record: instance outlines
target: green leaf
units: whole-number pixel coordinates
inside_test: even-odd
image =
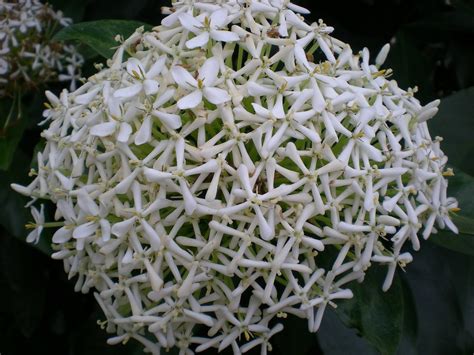
[[[400,279],[403,292],[403,302],[404,306],[403,319],[403,330],[400,344],[398,354],[417,354],[416,350],[418,333],[418,320],[414,295],[411,287],[404,273],[398,273],[397,275]]]
[[[430,236],[429,240],[435,244],[444,248],[452,250],[461,253],[474,256],[474,236],[466,234],[461,233],[457,235],[451,232],[444,230]]]
[[[316,336],[320,347],[324,355],[357,355],[361,354],[366,355],[377,355],[378,353],[371,344],[369,344],[365,338],[358,335],[356,329],[346,326],[341,319],[333,309],[329,308],[325,312],[320,329],[317,331]]]
[[[311,349],[316,346],[316,339],[313,335],[309,333],[307,320],[298,318],[289,314],[287,319],[282,320],[284,327],[283,331],[272,339],[276,347],[281,354],[291,354],[291,353],[304,355],[305,354],[310,354]]]
[[[474,236],[474,219],[469,217],[467,217],[460,215],[455,215],[452,217],[453,221],[458,228],[460,233],[469,235]]]
[[[351,299],[338,304],[337,313],[344,323],[348,326],[356,329],[363,338],[374,347],[383,355],[395,354],[399,346],[402,336],[404,324],[404,293],[400,279],[396,276],[390,289],[385,293],[381,290],[381,286],[385,277],[386,268],[380,267],[372,267],[365,276],[365,281],[361,284],[352,284],[351,289],[355,296]]]
[[[453,169],[455,176],[449,177],[448,182],[448,195],[454,197],[458,200],[461,211],[460,215],[472,218],[474,218],[474,199],[472,198],[474,195],[474,177],[455,167]]]
[[[8,170],[11,164],[16,150],[24,132],[25,128],[25,121],[23,118],[12,123],[7,130],[4,135],[0,136],[0,170]]]
[[[421,250],[415,257],[413,262],[409,265],[405,274],[413,291],[418,319],[418,333],[416,346],[418,355],[472,354],[474,347],[474,338],[472,337],[474,328],[474,285],[473,264],[474,258],[439,247],[431,243],[424,243]],[[398,354],[406,355],[404,351]]]
[[[393,77],[398,83],[400,87],[404,88],[418,86],[419,90],[417,97],[422,100],[427,100],[434,96],[434,92],[432,80],[432,67],[430,64],[428,53],[426,53],[426,49],[422,47],[414,35],[408,29],[402,29],[395,35],[395,42],[387,59],[387,63],[385,67],[393,69]]]
[[[84,16],[85,11],[86,7],[92,0],[50,0],[47,2],[52,5],[54,9],[60,10],[64,12],[65,16],[72,18],[74,22],[80,21]]]
[[[17,113],[16,108],[18,103],[16,99],[12,100],[8,99],[1,99],[0,104],[0,170],[8,170],[13,159],[14,154],[23,134],[26,126],[24,117],[23,119],[17,117]],[[9,116],[9,123],[5,122]],[[3,127],[6,123],[7,127]]]
[[[2,289],[2,301],[6,299],[8,307],[4,311],[14,315],[16,326],[21,332],[24,337],[29,338],[36,332],[40,324],[44,312],[46,301],[46,290],[44,286],[46,277],[37,263],[43,261],[39,254],[30,248],[26,248],[17,241],[0,230],[0,278],[5,280],[6,288]]]
[[[98,54],[105,58],[111,58],[114,52],[114,48],[119,44],[115,41],[115,36],[120,35],[126,38],[130,36],[139,27],[144,26],[148,30],[150,26],[142,22],[137,21],[119,20],[101,20],[97,21],[91,21],[74,24],[59,31],[53,38],[57,40],[68,41],[75,41],[88,46]]]
[[[474,140],[472,136],[474,129],[474,121],[473,117],[474,107],[474,87],[460,91],[450,96],[445,98],[441,101],[439,114],[429,121],[430,130],[433,136],[438,135],[445,138],[441,145],[443,150],[449,158],[450,163],[461,168],[468,174],[474,175],[474,164],[472,164],[472,157],[474,153]]]
[[[425,30],[442,34],[450,33],[455,32],[474,34],[474,18],[473,14],[465,11],[452,11],[450,12],[440,12],[407,25],[408,28],[419,30]]]

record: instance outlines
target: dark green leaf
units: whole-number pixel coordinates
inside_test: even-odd
[[[324,355],[358,355],[362,354],[367,355],[377,355],[378,353],[367,341],[365,338],[357,334],[357,330],[346,326],[333,309],[328,309],[325,313],[320,328],[316,334],[320,346]]]
[[[474,256],[474,236],[466,234],[461,233],[457,234],[444,230],[430,236],[429,241],[430,241],[440,246],[457,252]]]
[[[46,291],[44,287],[45,276],[34,264],[40,260],[37,254],[32,249],[23,247],[20,243],[4,233],[0,237],[0,265],[3,272],[1,278],[5,280],[7,285],[7,289],[2,289],[2,293],[5,293],[9,307],[5,311],[14,315],[16,326],[26,338],[30,338],[37,329],[41,321],[43,314],[46,298]]]
[[[5,98],[0,101],[0,170],[8,170],[13,158],[16,149],[25,129],[25,119],[19,118],[16,110],[17,104],[17,100],[10,100]],[[8,118],[9,122],[5,122]]]
[[[421,252],[417,253],[413,262],[408,266],[406,275],[414,295],[418,320],[417,350],[419,355],[426,354],[434,355],[457,354],[471,354],[474,347],[473,331],[474,327],[473,268],[473,257],[457,253],[430,243],[424,243]]]
[[[440,12],[407,25],[408,28],[419,30],[426,30],[440,33],[453,32],[458,32],[474,34],[474,17],[472,13],[461,11],[452,11],[450,12]]]
[[[457,40],[451,42],[449,46],[449,57],[452,58],[452,64],[456,73],[456,76],[461,88],[464,89],[474,85],[474,69],[472,65],[474,62],[474,50],[465,51],[466,48],[471,48],[471,44],[473,40],[473,37],[468,37],[458,36]]]
[[[400,87],[405,88],[417,86],[420,90],[417,97],[425,101],[433,96],[433,84],[431,80],[432,74],[432,67],[430,66],[428,57],[413,35],[409,31],[401,29],[395,36],[395,43],[393,44],[385,66],[393,69],[393,77],[398,83]]]
[[[441,146],[444,152],[448,155],[450,163],[461,168],[468,174],[474,175],[474,165],[472,162],[472,157],[474,153],[474,141],[472,134],[474,131],[474,121],[473,117],[474,109],[474,88],[470,88],[458,92],[442,100],[439,113],[433,119],[428,122],[433,136],[438,135],[444,138]]]
[[[418,333],[418,320],[413,292],[407,279],[405,273],[398,273],[403,291],[403,301],[404,307],[403,318],[403,330],[400,345],[397,353],[401,355],[417,355],[416,345]]]
[[[92,0],[51,0],[47,2],[52,4],[54,9],[63,11],[66,16],[72,18],[76,22],[82,20],[87,4]]]
[[[126,38],[132,34],[136,29],[144,25],[147,30],[150,26],[142,22],[137,21],[119,20],[100,20],[98,21],[94,21],[78,23],[65,28],[58,32],[54,37],[56,40],[71,41],[75,41],[88,46],[94,50],[98,54],[105,58],[110,58],[114,52],[114,48],[118,45],[114,38],[119,34]]]
[[[453,168],[455,176],[449,178],[448,183],[449,183],[448,192],[449,196],[453,196],[458,200],[461,211],[460,215],[467,217],[474,218],[474,177],[469,175],[457,168]]]
[[[289,315],[288,318],[283,320],[284,327],[283,331],[273,338],[275,345],[281,354],[291,354],[291,353],[304,355],[305,354],[309,354],[310,349],[314,347],[317,339],[308,331],[308,322],[306,319],[302,319]]]
[[[395,277],[390,290],[384,293],[381,289],[385,275],[387,269],[380,267],[373,267],[368,272],[363,283],[359,284],[355,283],[350,286],[355,296],[351,299],[340,303],[337,309],[338,314],[346,325],[356,329],[362,337],[373,346],[382,354],[395,354],[401,341],[404,323],[404,298],[403,289],[399,278]]]
[[[474,219],[469,217],[466,217],[462,215],[454,215],[452,219],[455,224],[458,228],[460,233],[472,236],[474,241]]]
[[[0,170],[8,170],[11,164],[17,147],[20,141],[24,131],[25,127],[25,120],[20,119],[13,122],[5,132],[0,137]]]

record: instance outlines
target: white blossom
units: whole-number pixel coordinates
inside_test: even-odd
[[[439,100],[424,106],[413,96],[413,90],[402,90],[389,76],[390,70],[381,68],[390,48],[384,46],[372,65],[368,49],[354,54],[349,45],[331,36],[333,29],[321,22],[308,25],[300,15],[308,11],[287,1],[231,1],[180,1],[163,10],[169,15],[151,33],[139,29],[119,46],[108,68],[102,69],[77,90],[57,97],[48,91],[49,108],[44,113],[46,147],[38,155],[38,175],[29,186],[11,185],[16,191],[33,198],[48,198],[56,205],[53,259],[62,259],[69,277],[77,276],[76,290],[86,292],[93,289],[106,318],[105,327],[113,335],[109,345],[136,339],[152,354],[177,346],[182,354],[230,347],[236,355],[259,346],[263,355],[271,349],[270,337],[282,330],[288,313],[308,320],[308,331],[317,332],[327,306],[336,307],[339,299],[352,298],[351,281],[360,280],[374,263],[389,266],[383,289],[388,290],[398,266],[405,267],[413,258],[408,248],[420,249],[419,234],[426,239],[440,227],[457,231],[449,216],[458,209],[456,200],[447,196],[447,158],[440,148],[440,138],[431,139],[426,121],[435,116]],[[32,209],[37,226],[50,226]]]
[[[37,0],[20,0],[12,2],[6,2],[0,5],[0,83],[4,84],[0,92],[0,96],[8,93],[12,95],[13,82],[20,80],[24,82],[23,87],[35,87],[51,81],[61,81],[70,82],[70,90],[75,90],[77,81],[80,77],[80,68],[84,61],[73,45],[68,45],[52,40],[51,35],[59,28],[68,26],[72,23],[71,19],[63,17],[62,12],[53,10],[49,4],[44,4]]]

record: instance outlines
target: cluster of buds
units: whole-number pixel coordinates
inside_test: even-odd
[[[59,98],[47,92],[51,107],[45,113],[49,126],[42,133],[47,145],[37,156],[38,166],[30,186],[11,186],[34,201],[47,199],[56,205],[55,222],[45,222],[42,212],[31,206],[35,221],[28,241],[37,241],[43,227],[60,227],[53,235],[54,258],[63,260],[68,277],[77,276],[76,291],[88,292],[91,288],[107,319],[102,325],[117,335],[109,339],[110,345],[136,338],[152,354],[177,346],[183,354],[230,347],[236,355],[258,346],[264,355],[271,347],[268,339],[281,330],[288,314],[307,319],[309,332],[317,332],[326,308],[352,296],[350,281],[362,282],[367,269],[377,263],[389,268],[382,289],[388,290],[397,267],[413,261],[409,249],[419,250],[419,240],[446,226],[456,232],[449,214],[457,209],[457,201],[447,197],[447,158],[440,149],[440,138],[431,139],[426,122],[436,114],[439,101],[422,106],[412,90],[404,91],[389,77],[390,71],[381,68],[390,47],[385,45],[372,64],[367,49],[354,53],[349,45],[331,36],[333,29],[322,22],[307,24],[302,16],[308,11],[286,0],[183,1],[164,9],[168,16],[149,33],[139,29],[128,39],[123,40],[109,64],[74,92],[63,91]]]
[[[16,0],[11,1],[1,1],[0,6],[0,97],[6,95],[13,96],[19,90],[26,91],[32,88],[40,87],[47,82],[56,81],[65,81],[70,82],[70,89],[75,90],[76,82],[80,75],[80,68],[83,62],[83,58],[72,45],[65,45],[52,39],[53,36],[58,29],[70,25],[73,20],[63,17],[62,12],[53,10],[49,4],[43,4],[37,0]]]

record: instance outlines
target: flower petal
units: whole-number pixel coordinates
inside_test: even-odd
[[[197,87],[197,82],[189,72],[181,66],[172,66],[171,73],[173,78],[176,83],[180,86],[189,90],[193,87]]]
[[[195,37],[191,39],[186,42],[186,47],[190,49],[192,49],[205,46],[208,43],[209,39],[209,33],[205,31]]]
[[[146,79],[145,81],[144,79],[143,86],[144,90],[147,95],[152,95],[157,93],[159,88],[159,83],[155,80]]]
[[[111,229],[112,234],[120,238],[130,231],[130,230],[134,224],[136,219],[136,217],[132,217],[132,218],[125,220],[122,221],[114,224]]]
[[[145,219],[141,219],[140,223],[143,229],[143,231],[149,242],[151,247],[155,250],[159,250],[161,243],[159,236],[155,230]]]
[[[166,56],[160,56],[156,61],[151,67],[148,71],[145,76],[146,79],[151,79],[159,75],[163,69],[166,61]]]
[[[275,104],[272,110],[272,114],[277,118],[282,119],[285,117],[285,113],[283,105],[283,98],[282,94],[278,94]]]
[[[204,95],[208,101],[216,105],[218,105],[228,101],[231,99],[230,95],[224,90],[219,88],[213,87],[205,87],[203,90]]]
[[[205,87],[206,86],[212,86],[215,82],[217,80],[217,76],[219,71],[219,63],[217,59],[218,58],[212,57],[205,61],[199,70],[199,73],[198,78],[202,80]]]
[[[220,9],[212,12],[210,16],[210,22],[211,28],[220,28],[224,26],[228,21],[228,13],[227,9],[223,8]]]
[[[130,98],[135,96],[140,93],[142,89],[142,85],[141,83],[137,83],[127,87],[119,89],[118,90],[114,92],[114,97],[117,98]]]
[[[294,50],[295,58],[299,65],[306,67],[308,69],[310,69],[310,66],[308,61],[306,57],[306,54],[302,46],[296,45],[295,44]]]
[[[179,16],[188,8],[184,7],[181,7],[181,8],[173,12],[164,18],[163,19],[161,23],[163,26],[168,27],[173,27],[179,19]]]
[[[195,33],[200,30],[199,29],[203,27],[203,24],[200,22],[194,17],[187,13],[183,13],[179,15],[179,20],[182,26],[189,31]]]
[[[144,76],[145,72],[143,64],[136,58],[130,58],[127,62],[126,69],[127,67],[127,72],[134,77],[138,77],[142,78]]]
[[[181,127],[181,119],[179,115],[167,113],[165,112],[155,110],[154,112],[153,110],[153,115],[159,118],[161,122],[162,122],[167,126],[172,129],[177,129]]]
[[[74,229],[73,234],[72,233],[73,238],[78,239],[86,238],[92,236],[96,231],[98,226],[96,222],[93,221],[80,225]]]
[[[65,243],[71,239],[72,235],[72,229],[69,228],[65,226],[59,229],[54,233],[52,238],[52,242],[57,244],[61,244]]]
[[[160,107],[171,99],[174,95],[176,90],[173,88],[169,89],[168,88],[165,92],[160,95],[158,95],[154,103],[153,102],[153,107],[156,108]]]
[[[101,89],[99,88],[97,88],[81,95],[75,97],[74,101],[78,104],[85,105],[89,104],[95,97],[99,92]]]
[[[252,106],[256,114],[257,115],[264,118],[270,118],[271,115],[269,110],[258,104],[254,103],[252,103]]]
[[[278,31],[281,37],[286,37],[288,36],[288,29],[284,12],[280,12],[279,21],[280,25]]]
[[[97,216],[99,213],[99,208],[95,202],[91,197],[87,191],[85,189],[81,188],[81,189],[77,190],[77,203],[82,211],[86,213],[88,215]]]
[[[181,178],[179,181],[182,195],[183,197],[185,210],[186,214],[191,215],[192,215],[197,206],[197,203],[193,195],[189,189],[188,187],[185,179]]]
[[[275,95],[277,91],[277,89],[275,88],[258,84],[253,81],[249,81],[248,83],[247,81],[247,90],[250,96],[266,96]]]
[[[202,101],[202,92],[199,90],[195,90],[195,91],[180,99],[177,104],[178,108],[183,109],[194,108],[199,105]]]
[[[121,122],[119,132],[117,136],[117,141],[121,142],[122,143],[126,143],[128,140],[132,132],[132,127],[126,122]]]
[[[135,144],[137,145],[141,145],[147,143],[151,138],[151,134],[152,126],[151,117],[147,116],[144,120],[140,128],[136,134],[135,137]]]
[[[114,133],[117,123],[115,122],[106,122],[94,126],[90,128],[90,132],[89,130],[90,135],[102,137],[108,136]]]
[[[297,12],[303,14],[310,14],[310,11],[305,8],[302,7],[293,3],[289,2],[286,6],[291,10],[295,12]]]
[[[161,183],[173,177],[173,174],[172,174],[168,172],[164,172],[146,167],[144,167],[143,173],[148,182],[159,182]]]
[[[240,37],[235,33],[230,31],[216,30],[211,30],[210,34],[211,38],[217,41],[226,42],[228,42],[239,41]]]

